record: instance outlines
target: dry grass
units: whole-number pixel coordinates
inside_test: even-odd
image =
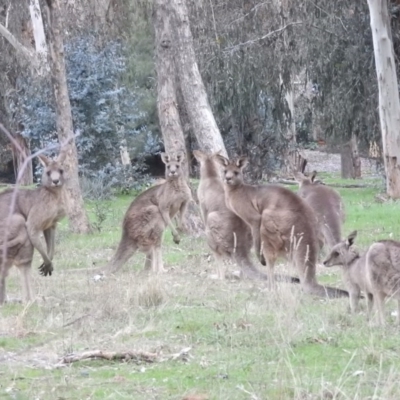
[[[203,238],[184,238],[180,246],[174,245],[168,232],[164,246],[164,258],[168,273],[159,276],[143,271],[144,257],[138,254],[113,277],[97,281],[93,279],[95,267],[105,265],[119,239],[119,224],[130,199],[123,198],[113,202],[113,208],[105,223],[103,232],[84,237],[69,235],[64,226],[60,231],[53,276],[44,278],[37,273],[39,258],[35,258],[33,275],[37,301],[29,305],[8,304],[0,309],[0,398],[19,399],[219,399],[397,399],[400,395],[397,383],[400,377],[399,347],[400,338],[392,320],[385,329],[367,325],[364,312],[353,317],[348,312],[348,300],[342,299],[329,301],[304,295],[298,286],[280,283],[275,291],[270,291],[263,282],[228,280],[220,281],[207,278],[216,271]],[[115,351],[137,350],[157,353],[160,361],[152,364],[128,362],[86,361],[63,367],[57,365],[64,354],[96,349]],[[342,286],[338,270],[320,268],[318,270],[320,280],[331,285]],[[12,271],[8,284],[10,297],[20,297],[20,288],[17,271]],[[369,195],[361,200],[367,228],[375,214],[374,206],[364,207],[370,200]],[[279,266],[277,272],[294,274],[290,267]],[[357,210],[352,210],[354,198],[349,196],[349,212],[357,216]],[[387,311],[395,309],[390,303]]]

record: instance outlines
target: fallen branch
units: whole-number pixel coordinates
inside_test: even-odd
[[[140,351],[136,351],[116,352],[108,351],[94,350],[92,351],[87,351],[80,354],[71,354],[64,357],[60,362],[60,364],[69,364],[87,359],[103,359],[111,361],[115,361],[119,360],[124,361],[132,361],[138,363],[144,362],[151,363],[155,362],[157,358],[157,354]]]
[[[346,184],[333,183],[329,184],[326,184],[326,185],[331,187],[344,188],[365,188],[370,187],[369,185],[357,184]],[[280,179],[273,182],[274,183],[289,185],[298,185],[297,181],[284,179]],[[325,184],[326,183],[320,183],[325,185]]]
[[[194,357],[190,353],[192,347],[187,347],[176,353],[175,353],[162,357],[155,353],[151,353],[142,351],[129,351],[123,352],[105,351],[97,350],[87,351],[80,354],[71,354],[66,356],[61,359],[57,366],[61,366],[88,359],[94,360],[99,359],[104,359],[110,361],[132,361],[138,363],[144,362],[148,363],[152,363],[157,361],[162,362],[168,360],[181,360],[185,362],[189,361],[189,359]]]

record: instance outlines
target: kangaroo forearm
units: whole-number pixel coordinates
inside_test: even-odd
[[[260,257],[261,253],[261,238],[260,234],[259,229],[255,228],[252,228],[253,243],[257,257]]]
[[[43,242],[40,238],[40,233],[38,232],[32,232],[28,230],[28,235],[31,242],[34,247],[41,255],[45,264],[50,264],[51,262],[50,258],[46,250]]]
[[[47,253],[50,259],[52,260],[54,256],[55,233],[55,228],[53,227],[50,228],[44,231],[44,235],[47,247]]]
[[[166,225],[166,226],[170,227],[171,231],[174,237],[175,236],[177,235],[177,232],[175,228],[169,215],[169,210],[167,210],[167,212],[162,213],[162,216],[164,221]]]
[[[185,202],[181,205],[179,215],[181,222],[185,216],[187,212],[188,206],[188,202]]]

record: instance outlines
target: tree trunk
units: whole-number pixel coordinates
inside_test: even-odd
[[[356,179],[360,179],[361,177],[361,160],[359,155],[358,144],[358,140],[356,135],[352,133],[352,137],[350,141],[351,156],[354,172],[354,178]]]
[[[14,139],[19,145],[22,150],[22,152],[18,150],[15,146],[12,146],[13,158],[14,167],[14,171],[17,183],[21,185],[33,185],[33,177],[32,160],[30,160],[24,170],[21,171],[21,168],[24,162],[31,154],[30,149],[24,137],[23,137],[18,133],[14,135]],[[20,174],[19,178],[18,177],[19,173]]]
[[[394,52],[391,34],[390,20],[388,13],[387,0],[368,0],[368,4],[370,12],[370,20],[372,33],[379,93],[379,111],[383,148],[383,152],[386,175],[386,180],[387,194],[392,198],[400,198],[400,140],[399,136],[400,116],[400,105],[396,67],[394,59]]]
[[[193,39],[190,27],[186,2],[185,0],[168,0],[173,13],[173,23],[177,48],[176,59],[176,64],[179,74],[182,93],[185,105],[193,131],[199,146],[202,150],[212,152],[222,151],[220,154],[227,155],[224,143],[209,104],[207,94],[199,71],[194,52]]]
[[[344,144],[341,153],[341,177],[345,179],[361,179],[361,160],[359,154],[358,147],[358,143],[357,136],[353,133],[350,141]]]
[[[31,18],[34,37],[35,43],[35,49],[38,54],[40,59],[45,63],[47,62],[47,48],[45,35],[44,28],[41,11],[40,7],[39,0],[30,0],[29,7]]]
[[[290,114],[287,123],[287,129],[286,136],[289,143],[290,148],[296,148],[296,132],[295,117],[294,94],[294,82],[293,75],[292,71],[285,70],[284,65],[281,65],[280,83],[285,95],[285,99],[289,113]],[[282,28],[288,24],[289,16],[290,17],[288,0],[280,0],[280,6],[281,26]],[[283,45],[283,49],[285,53],[290,53],[288,42],[291,40],[288,37],[288,32],[285,28],[282,35]],[[287,77],[285,82],[282,75],[284,73]]]
[[[156,47],[156,63],[158,91],[157,96],[158,115],[165,148],[166,152],[171,152],[182,151],[186,153],[184,136],[179,115],[177,103],[177,87],[175,79],[174,46],[171,18],[171,9],[169,0],[155,0],[154,23]],[[188,179],[188,162],[185,162],[185,175]]]
[[[50,48],[51,70],[52,84],[55,97],[56,109],[56,120],[58,137],[61,144],[69,142],[67,149],[65,163],[65,170],[68,177],[66,188],[67,192],[66,199],[66,206],[69,219],[70,228],[73,232],[80,233],[86,233],[90,232],[90,224],[84,208],[84,204],[79,184],[77,151],[74,137],[73,136],[73,127],[71,107],[68,93],[65,64],[62,34],[63,30],[59,0],[47,0],[48,7],[49,44]]]

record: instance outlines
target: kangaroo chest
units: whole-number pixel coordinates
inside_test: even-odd
[[[253,210],[253,206],[243,193],[239,192],[239,193],[234,192],[232,193],[227,192],[225,198],[225,202],[227,207],[234,213],[238,216],[245,221],[249,219],[249,214]]]

